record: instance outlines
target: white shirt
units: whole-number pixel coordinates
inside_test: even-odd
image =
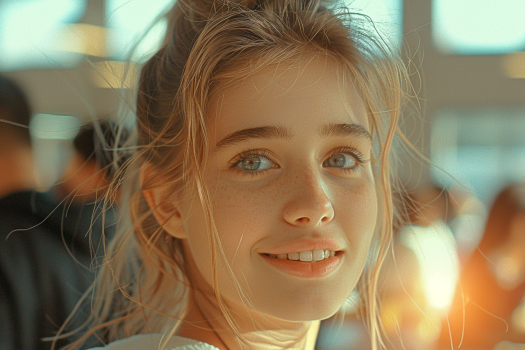
[[[104,347],[99,347],[88,349],[91,350],[158,350],[163,334],[140,334],[112,342]],[[219,350],[217,347],[191,339],[178,336],[172,336],[164,349],[167,350]]]

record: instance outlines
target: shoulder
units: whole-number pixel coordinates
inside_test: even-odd
[[[112,342],[104,347],[91,348],[90,350],[157,350],[162,339],[163,334],[141,334]],[[216,347],[208,344],[191,339],[177,336],[173,336],[170,340],[164,350],[219,350]]]

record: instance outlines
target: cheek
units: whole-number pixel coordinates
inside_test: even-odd
[[[244,251],[250,251],[250,244],[261,238],[263,232],[267,232],[266,226],[272,223],[274,224],[278,209],[276,198],[272,198],[271,192],[262,190],[244,190],[235,185],[229,184],[218,185],[213,201],[215,221],[223,244],[226,251],[233,249],[237,250],[240,245],[245,247]]]
[[[378,215],[378,207],[376,191],[374,184],[370,182],[364,182],[355,185],[339,194],[334,209],[335,213],[335,217],[338,217],[338,224],[341,225],[349,242],[350,247],[359,255],[367,254],[377,223]]]
[[[248,191],[239,189],[236,185],[220,183],[214,183],[208,187],[216,190],[211,192],[214,222],[218,232],[226,260],[231,267],[245,266],[246,260],[250,258],[250,253],[254,243],[264,237],[263,233],[269,231],[268,225],[272,222],[269,218],[277,216],[275,200],[267,191]],[[208,282],[212,285],[212,277],[213,269],[210,240],[206,227],[205,214],[198,195],[194,195],[193,202],[186,205],[191,211],[185,221],[185,229],[187,233],[188,242],[198,269]],[[218,253],[217,257],[222,257],[222,253]],[[219,268],[219,272],[223,270],[229,270]],[[227,266],[220,263],[219,266]],[[224,260],[220,258],[219,262]]]

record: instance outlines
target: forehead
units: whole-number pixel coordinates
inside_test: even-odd
[[[221,88],[221,83],[217,86],[208,106],[208,127],[214,127],[214,134],[218,138],[239,129],[250,128],[272,125],[285,126],[295,131],[331,123],[350,123],[362,125],[368,130],[368,120],[364,103],[341,65],[330,58],[318,55],[308,55],[295,61],[269,65],[253,74]]]

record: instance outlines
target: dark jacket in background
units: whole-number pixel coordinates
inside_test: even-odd
[[[94,277],[92,262],[91,246],[87,234],[92,226],[94,247],[100,243],[100,219],[91,224],[95,205],[73,206],[66,203],[62,203],[50,194],[27,191],[15,193],[0,199],[0,350],[22,350],[49,349],[52,342],[43,342],[41,338],[55,335],[59,328],[70,314],[81,296],[93,281]],[[72,327],[79,326],[89,310],[81,309]],[[69,341],[60,341],[57,346],[65,345]]]

